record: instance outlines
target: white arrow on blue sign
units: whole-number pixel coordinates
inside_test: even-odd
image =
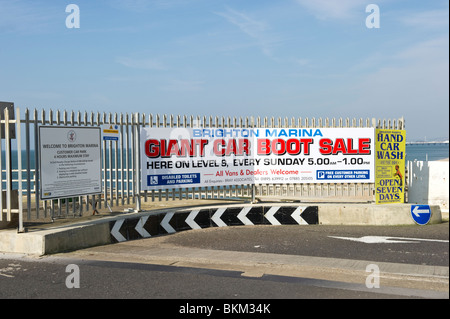
[[[411,215],[413,219],[416,223],[420,225],[424,225],[428,223],[431,217],[431,210],[429,205],[411,205]]]

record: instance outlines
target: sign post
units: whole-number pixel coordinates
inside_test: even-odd
[[[15,120],[14,109],[14,102],[0,102],[0,119],[5,123],[0,125],[0,140],[5,139],[5,158],[6,180],[6,190],[2,190],[4,186],[0,185],[0,228],[6,227],[16,226],[17,222],[19,226],[19,232],[23,231],[22,217],[21,212],[21,201],[19,205],[19,190],[13,190],[12,177],[12,167],[11,144],[11,140],[16,138],[15,124],[10,122],[11,120]],[[11,215],[12,211],[18,209],[19,207],[19,213],[18,220]],[[4,202],[6,202],[6,222],[4,222],[3,213]],[[2,160],[0,158],[0,168],[3,170]],[[19,160],[21,154],[18,152],[18,158]],[[18,164],[20,168],[21,163]],[[3,184],[2,179],[0,182]],[[1,143],[0,145],[0,151],[1,149]],[[19,173],[19,179],[21,176]],[[21,189],[21,185],[18,187]],[[18,143],[20,143],[19,139]],[[19,131],[20,133],[20,126]],[[21,190],[20,194],[21,197]]]
[[[8,109],[9,116],[9,120],[13,120],[15,119],[14,110],[14,103],[12,102],[0,102],[0,119],[4,121],[4,113],[5,109]],[[8,138],[11,139],[15,139],[15,126],[10,123],[9,126],[9,133]],[[3,123],[1,126],[1,135],[2,139],[5,138],[5,126]]]

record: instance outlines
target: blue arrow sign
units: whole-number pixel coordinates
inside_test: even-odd
[[[431,217],[431,210],[429,205],[411,205],[411,215],[413,219],[416,223],[420,225],[424,225],[428,223]]]

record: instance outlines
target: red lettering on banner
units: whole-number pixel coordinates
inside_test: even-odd
[[[347,153],[346,146],[344,139],[340,138],[337,138],[335,144],[333,148],[333,155],[340,153],[345,154]]]
[[[236,142],[236,139],[231,139],[227,141],[223,139],[214,139],[213,150],[214,154],[218,156],[229,156],[233,154],[239,156],[245,155],[250,155],[250,151],[249,149],[250,145],[250,141],[247,139],[238,139]]]
[[[369,138],[360,138],[358,141],[359,154],[363,154],[367,155],[371,154],[370,145],[371,139]]]
[[[358,139],[358,147],[356,150],[353,146],[353,139],[348,137],[347,142],[342,138],[337,138],[335,142],[328,138],[324,138],[319,141],[320,150],[319,150],[322,155],[331,155],[329,154],[336,155],[340,153],[345,155],[354,154],[358,154],[363,155],[371,153],[370,146],[370,138],[362,138]]]
[[[159,141],[155,139],[150,139],[145,142],[145,153],[147,157],[151,158],[158,157],[159,155]]]
[[[272,154],[279,155],[287,154],[292,155],[297,155],[301,153],[303,145],[303,154],[309,155],[310,151],[310,146],[313,142],[313,138],[308,138],[304,139],[290,139],[286,140],[280,139],[275,139],[271,142],[270,139],[257,139],[257,155],[268,155]]]
[[[257,142],[257,154],[260,155],[269,155],[270,153],[270,140],[268,139],[258,139]]]
[[[204,156],[204,151],[205,147],[208,143],[208,140],[204,139],[182,139],[179,141],[174,139],[168,140],[168,141],[164,139],[160,140],[154,139],[148,139],[145,143],[145,152],[146,156],[150,158],[165,157],[169,157],[174,156],[185,157],[188,155],[191,157]]]

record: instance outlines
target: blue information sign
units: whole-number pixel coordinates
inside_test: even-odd
[[[368,170],[317,170],[317,177],[316,175],[317,180],[369,180],[370,178],[370,171]]]
[[[416,223],[420,225],[424,225],[428,223],[431,217],[431,210],[429,205],[411,205],[411,215],[413,219]]]
[[[180,174],[173,174],[151,175],[147,175],[147,186],[164,186],[170,185],[193,184],[200,184],[200,173],[182,173]]]

